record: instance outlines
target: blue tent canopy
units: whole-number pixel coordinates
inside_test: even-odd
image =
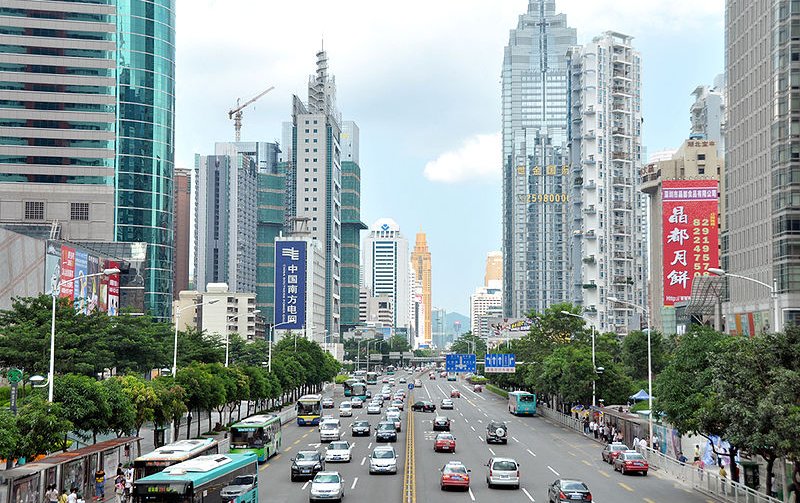
[[[629,398],[633,400],[648,400],[650,397],[646,391],[642,389],[635,394],[630,396]]]

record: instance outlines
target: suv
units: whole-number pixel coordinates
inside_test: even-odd
[[[486,431],[486,442],[490,443],[494,442],[506,444],[508,439],[507,438],[508,431],[506,423],[498,420],[492,420],[487,424]]]

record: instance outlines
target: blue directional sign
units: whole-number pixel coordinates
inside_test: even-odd
[[[457,373],[476,372],[476,355],[472,354],[446,354],[446,372]]]
[[[484,360],[485,373],[514,373],[516,363],[515,358],[515,354],[486,354]]]
[[[408,383],[408,388],[409,390],[413,390],[414,388],[414,384],[412,383]]]

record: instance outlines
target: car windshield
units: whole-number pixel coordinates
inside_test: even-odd
[[[626,445],[618,444],[612,444],[611,449],[613,451],[622,451],[629,450],[629,449]]]
[[[337,429],[337,428],[336,424],[330,423],[325,423],[321,425],[321,429],[324,430],[332,430]]]
[[[644,458],[641,454],[637,453],[629,453],[625,454],[625,459],[628,460],[643,460]]]
[[[381,449],[383,450],[375,450],[373,453],[373,458],[384,459],[391,459],[395,457],[394,452],[390,450],[386,449]]]
[[[369,426],[369,423],[366,421],[355,421],[353,424],[354,427],[365,427]]]
[[[466,474],[468,469],[463,465],[445,465],[443,472],[446,474]]]
[[[587,487],[584,483],[576,481],[561,481],[561,489],[565,491],[588,491]]]
[[[350,408],[351,406],[352,405],[348,402],[346,403],[344,403],[340,404],[340,408]]]
[[[499,428],[505,428],[505,424],[497,422],[493,422],[488,425],[488,428],[494,429]]]
[[[334,450],[346,450],[349,448],[349,444],[346,442],[332,442],[329,447],[329,449]]]
[[[379,424],[378,429],[384,431],[394,431],[395,427],[392,423],[383,423]]]
[[[319,460],[321,455],[317,452],[299,452],[296,457],[297,460],[304,460],[308,461],[315,460]]]
[[[253,484],[255,478],[251,475],[240,475],[242,476],[238,476],[232,481],[231,485],[249,485]]]
[[[339,483],[340,479],[338,474],[317,474],[313,480],[314,483]]]
[[[522,395],[518,397],[518,398],[520,402],[533,402],[534,400],[534,396],[530,395]]]
[[[492,470],[505,471],[513,471],[517,469],[517,464],[513,461],[503,460],[501,461],[495,461],[492,466]]]
[[[439,440],[454,440],[454,437],[450,434],[439,434],[436,439]]]

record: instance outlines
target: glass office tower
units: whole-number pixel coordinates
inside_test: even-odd
[[[169,319],[172,299],[173,235],[174,114],[175,108],[175,0],[117,0],[117,85],[116,241],[147,242],[149,248],[147,270],[144,276],[146,308],[158,319]]]

